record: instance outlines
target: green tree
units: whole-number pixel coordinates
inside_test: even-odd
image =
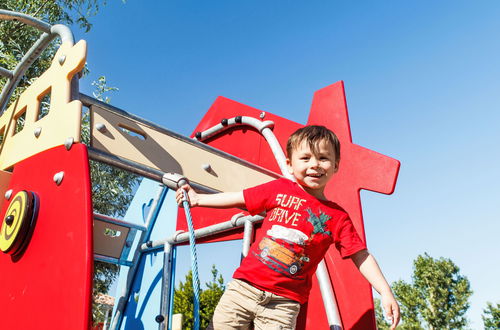
[[[212,273],[212,281],[205,283],[207,289],[200,291],[200,328],[205,329],[208,325],[213,315],[216,306],[225,289],[223,277],[219,273],[214,264],[211,271]],[[183,314],[183,329],[192,329],[194,320],[194,305],[193,301],[194,297],[192,272],[190,270],[186,275],[184,282],[180,282],[179,287],[175,289],[174,302],[174,313],[178,313]]]
[[[205,283],[207,289],[202,291],[200,295],[200,318],[205,321],[202,325],[204,329],[210,321],[214,313],[216,307],[225,289],[224,280],[221,274],[219,274],[214,264],[211,271],[212,275],[212,281]]]
[[[401,280],[393,283],[392,287],[401,306],[402,317],[403,323],[401,329],[465,329],[468,323],[465,314],[469,307],[469,298],[472,293],[468,279],[459,272],[459,268],[449,259],[442,258],[434,259],[426,253],[419,256],[415,259],[411,285]]]
[[[496,330],[500,329],[500,302],[495,305],[488,301],[487,306],[483,311],[484,313],[482,316],[483,321],[485,330]]]

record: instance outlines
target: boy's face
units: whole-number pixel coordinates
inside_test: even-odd
[[[305,191],[319,199],[326,199],[324,192],[326,185],[333,176],[338,171],[338,161],[335,156],[334,148],[330,143],[323,141],[319,143],[317,156],[309,148],[307,141],[303,141],[292,153],[291,158],[287,159],[287,163],[289,171],[296,179],[299,184]]]

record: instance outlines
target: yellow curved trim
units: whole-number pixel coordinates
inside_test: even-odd
[[[86,42],[82,40],[72,47],[67,43],[62,44],[56,54],[49,69],[45,72],[28,88],[22,94],[3,114],[0,118],[0,132],[3,136],[3,141],[0,147],[0,170],[8,169],[18,162],[40,152],[56,146],[63,145],[68,138],[72,138],[76,142],[80,141],[82,103],[78,100],[71,101],[71,80],[75,74],[83,69],[86,58]],[[49,113],[37,121],[41,99],[50,91],[50,106]],[[25,121],[23,129],[15,134],[16,120],[25,113]],[[40,132],[37,138],[35,134],[36,130]]]

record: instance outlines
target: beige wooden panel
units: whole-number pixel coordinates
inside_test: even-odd
[[[86,42],[82,40],[72,47],[67,43],[62,44],[56,54],[49,69],[44,73],[28,88],[22,94],[0,117],[0,133],[3,137],[3,142],[0,148],[0,169],[8,169],[18,162],[35,154],[56,146],[63,145],[68,138],[73,138],[75,142],[80,141],[82,103],[78,100],[71,101],[70,97],[71,79],[77,72],[81,71],[85,63],[86,55]],[[41,99],[50,91],[50,103],[49,114],[37,121]],[[25,121],[23,129],[15,134],[16,120],[25,112]],[[39,135],[35,137],[35,130],[40,131]]]
[[[112,224],[95,219],[94,220],[93,230],[94,244],[94,253],[105,256],[114,257],[112,258],[120,259],[123,248],[130,229],[127,227]],[[119,234],[115,236],[108,234],[109,230],[113,231],[117,231]]]
[[[273,180],[278,176],[263,172],[225,157],[219,154],[157,130],[134,120],[118,115],[94,105],[91,107],[92,125],[92,143],[95,148],[165,172],[174,172],[184,175],[191,181],[219,191],[237,191]],[[106,129],[103,133],[94,127],[99,124],[104,124]],[[130,135],[121,128],[126,129],[142,136],[142,138]],[[210,164],[211,170],[207,171],[202,168],[205,164]]]

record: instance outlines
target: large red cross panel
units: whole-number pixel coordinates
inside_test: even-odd
[[[390,195],[394,190],[400,165],[399,161],[352,143],[347,107],[343,82],[338,82],[317,91],[314,96],[307,125],[316,124],[326,126],[336,133],[341,143],[341,161],[339,170],[327,187],[325,193],[327,197],[342,206],[349,214],[359,235],[366,241],[359,190],[365,189]],[[337,302],[344,329],[376,329],[371,287],[358,271],[350,259],[343,260],[333,246],[324,257]],[[253,128],[241,126],[231,128],[203,142],[280,174],[280,172],[274,157],[264,138]],[[275,115],[266,111],[259,110],[223,97],[218,97],[196,128],[194,133],[205,130],[220,123],[222,119],[243,116],[258,118],[264,113],[264,120],[272,120],[275,124],[273,131],[283,149],[290,134],[303,125]],[[328,329],[328,323],[317,283],[315,279],[308,304],[302,308],[297,329]],[[196,208],[192,210],[195,227],[199,228],[229,219],[241,210],[218,210],[202,208]],[[219,237],[215,240],[225,240],[242,238],[241,230]],[[183,212],[179,212],[177,228],[186,229]]]

